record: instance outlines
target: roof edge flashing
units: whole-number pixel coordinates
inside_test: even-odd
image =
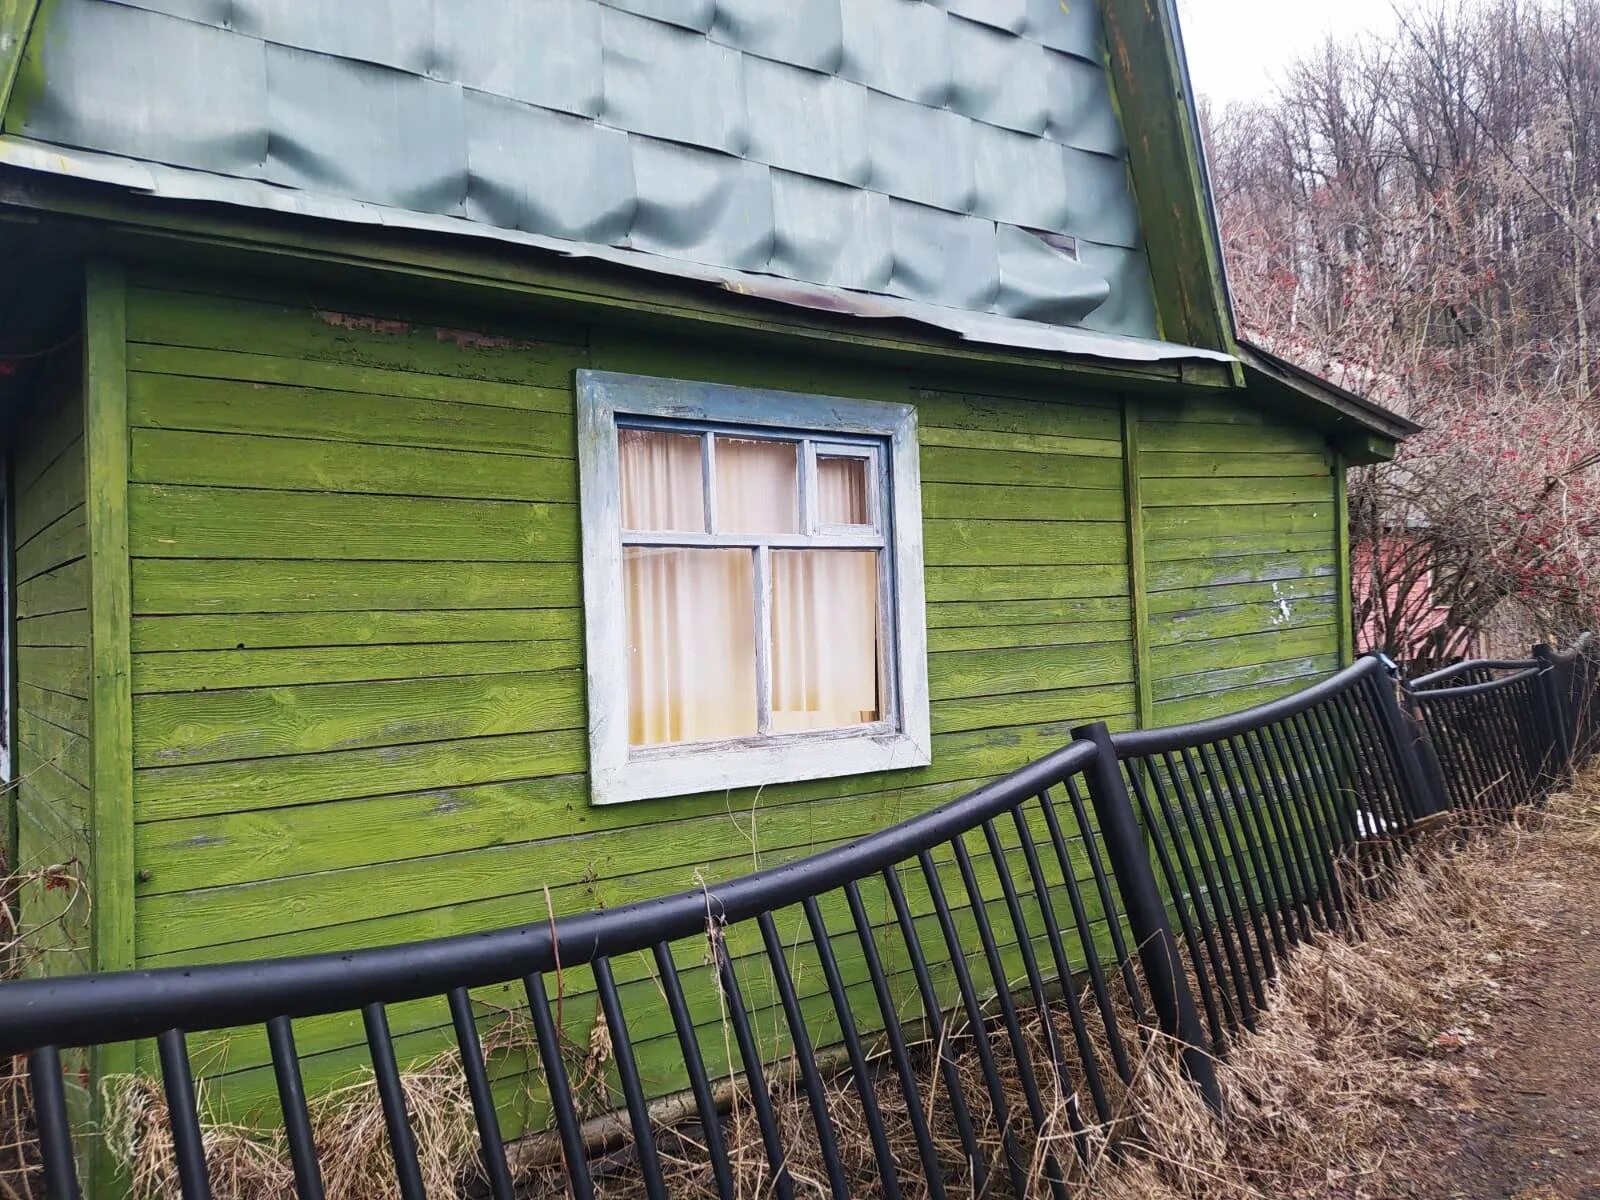
[[[949,334],[974,345],[1125,363],[1238,363],[1234,355],[1175,343],[962,310],[888,296],[799,283],[774,276],[694,263],[633,250],[576,242],[487,225],[461,218],[417,212],[231,177],[8,136],[0,136],[0,164],[29,172],[108,185],[128,193],[181,202],[212,203],[238,209],[386,229],[395,229],[518,246],[571,259],[586,259],[662,277],[712,284],[729,292],[802,309],[867,319],[906,321]]]
[[[1408,418],[1276,355],[1240,337],[1237,342],[1239,357],[1248,378],[1259,378],[1271,387],[1287,390],[1331,413],[1345,430],[1357,430],[1394,445],[1422,431],[1423,427]]]

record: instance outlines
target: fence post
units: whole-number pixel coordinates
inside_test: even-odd
[[[1156,881],[1146,844],[1120,770],[1117,753],[1106,724],[1100,722],[1073,729],[1073,737],[1095,743],[1098,753],[1087,774],[1095,814],[1138,950],[1145,979],[1163,1033],[1181,1045],[1183,1068],[1214,1112],[1223,1113],[1223,1103],[1214,1064],[1176,941]]]
[[[1373,677],[1379,696],[1379,707],[1397,750],[1400,770],[1413,797],[1413,819],[1417,820],[1450,810],[1451,806],[1441,767],[1419,716],[1402,709],[1397,694],[1401,687],[1399,666],[1382,654],[1376,656],[1384,668],[1383,675]]]
[[[1532,648],[1532,656],[1541,668],[1537,692],[1541,699],[1542,719],[1548,731],[1543,786],[1549,791],[1568,777],[1573,767],[1573,725],[1570,700],[1570,680],[1547,643],[1539,643]]]

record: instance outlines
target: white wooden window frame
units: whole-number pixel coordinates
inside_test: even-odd
[[[580,369],[577,373],[578,431],[591,783],[593,803],[607,804],[924,766],[931,761],[920,484],[915,408],[904,405]],[[814,479],[815,453],[877,455],[881,485],[872,497],[874,527],[820,527],[811,535],[627,534],[627,544],[757,545],[758,589],[770,549],[783,546],[879,548],[886,569],[880,571],[885,691],[884,720],[855,727],[653,747],[630,747],[618,425],[677,426],[691,432],[722,431],[803,441],[802,490]],[[769,714],[764,703],[757,718],[765,730]]]

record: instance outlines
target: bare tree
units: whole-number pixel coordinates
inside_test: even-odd
[[[1600,0],[1483,0],[1466,6],[1435,0],[1435,6],[1404,16],[1394,37],[1327,44],[1292,67],[1270,102],[1203,113],[1226,251],[1242,328],[1248,337],[1408,414],[1429,427],[1391,464],[1358,472],[1352,486],[1359,638],[1405,660],[1455,657],[1508,621],[1523,635],[1561,636],[1600,617],[1600,516],[1595,510],[1600,473],[1600,375],[1594,363],[1594,331],[1600,319]]]

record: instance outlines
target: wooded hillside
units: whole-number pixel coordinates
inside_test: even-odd
[[[1403,15],[1393,37],[1326,45],[1291,67],[1270,102],[1205,113],[1212,170],[1242,335],[1428,425],[1395,462],[1353,477],[1358,640],[1402,658],[1427,661],[1459,655],[1484,634],[1553,635],[1592,623],[1600,598],[1600,566],[1596,555],[1600,377],[1594,345],[1600,326],[1600,4],[1593,0],[1483,0],[1477,3],[1425,4]]]

